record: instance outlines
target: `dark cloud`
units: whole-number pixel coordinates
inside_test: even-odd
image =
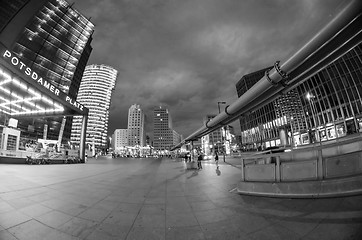
[[[217,101],[226,101],[230,104],[237,99],[235,84],[243,75],[271,65],[277,60],[284,60],[298,49],[329,21],[339,5],[340,0],[222,0],[185,0],[181,1],[175,0],[77,0],[74,6],[90,19],[96,26],[92,44],[93,50],[89,63],[107,64],[119,70],[118,82],[112,98],[109,128],[110,134],[117,128],[126,128],[128,109],[134,103],[140,104],[147,114],[148,123],[152,123],[152,109],[160,104],[168,106],[172,116],[175,129],[186,137],[201,126],[203,117],[208,114],[217,112]],[[152,125],[148,125],[147,130],[152,132]]]

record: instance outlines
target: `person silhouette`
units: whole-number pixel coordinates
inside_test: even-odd
[[[219,157],[218,159],[218,154],[216,151],[215,156],[216,157],[214,157],[217,168],[219,167],[218,163]]]
[[[220,172],[219,167],[217,167],[216,169],[216,173],[219,177],[221,174],[221,170]]]
[[[197,160],[198,170],[202,169],[202,165],[201,162],[203,158],[201,153],[200,153]]]

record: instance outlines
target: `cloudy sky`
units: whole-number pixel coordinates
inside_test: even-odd
[[[218,112],[217,101],[225,101],[229,104],[235,101],[237,97],[235,83],[244,75],[271,65],[277,60],[285,60],[305,43],[339,11],[341,0],[101,0],[75,0],[74,6],[95,24],[92,45],[94,47],[88,64],[107,64],[117,69],[119,73],[116,89],[113,94],[110,112],[109,129],[110,135],[116,128],[126,128],[128,109],[132,104],[140,104],[147,114],[147,132],[152,136],[152,111],[155,106],[163,105],[167,106],[172,116],[175,130],[186,137],[202,126],[202,120],[205,115]]]

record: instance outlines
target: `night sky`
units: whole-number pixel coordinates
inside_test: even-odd
[[[237,99],[235,84],[244,75],[271,65],[278,60],[284,61],[300,48],[336,14],[342,5],[340,0],[174,0],[148,0],[75,0],[74,8],[78,10],[96,25],[92,43],[93,51],[87,64],[107,64],[118,70],[119,74],[110,109],[109,134],[118,128],[127,128],[127,120],[128,108],[134,103],[140,104],[147,117],[147,133],[152,136],[153,107],[161,105],[167,106],[170,111],[175,131],[186,137],[202,126],[203,116],[218,113],[217,101],[226,101],[229,105]]]

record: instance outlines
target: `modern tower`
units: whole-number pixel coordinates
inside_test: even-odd
[[[154,138],[153,145],[155,150],[167,150],[178,144],[181,138],[179,134],[174,130],[173,129],[172,119],[168,109],[162,106],[161,106],[154,108]]]
[[[111,102],[111,95],[116,83],[118,71],[110,66],[93,64],[86,66],[79,91],[77,101],[81,103],[89,109],[88,122],[86,140],[87,145],[100,149],[105,148],[107,143],[107,137],[109,114],[109,110]],[[73,124],[71,142],[78,145],[80,138],[80,133],[81,119],[78,117],[74,117]]]
[[[10,51],[25,65],[30,68],[52,85],[69,96],[71,99],[75,100],[79,89],[81,79],[90,54],[92,50],[91,44],[94,26],[89,20],[65,0],[17,0],[13,1],[2,1],[0,11],[0,41],[1,47]],[[21,119],[19,122],[18,127],[22,129],[22,133],[23,137],[36,138],[45,134],[50,139],[58,139],[59,135],[66,141],[70,139],[71,121],[71,116],[65,119],[57,117],[45,118]]]
[[[129,108],[128,115],[128,146],[145,146],[146,139],[145,128],[145,115],[143,111],[138,104],[134,104]]]

